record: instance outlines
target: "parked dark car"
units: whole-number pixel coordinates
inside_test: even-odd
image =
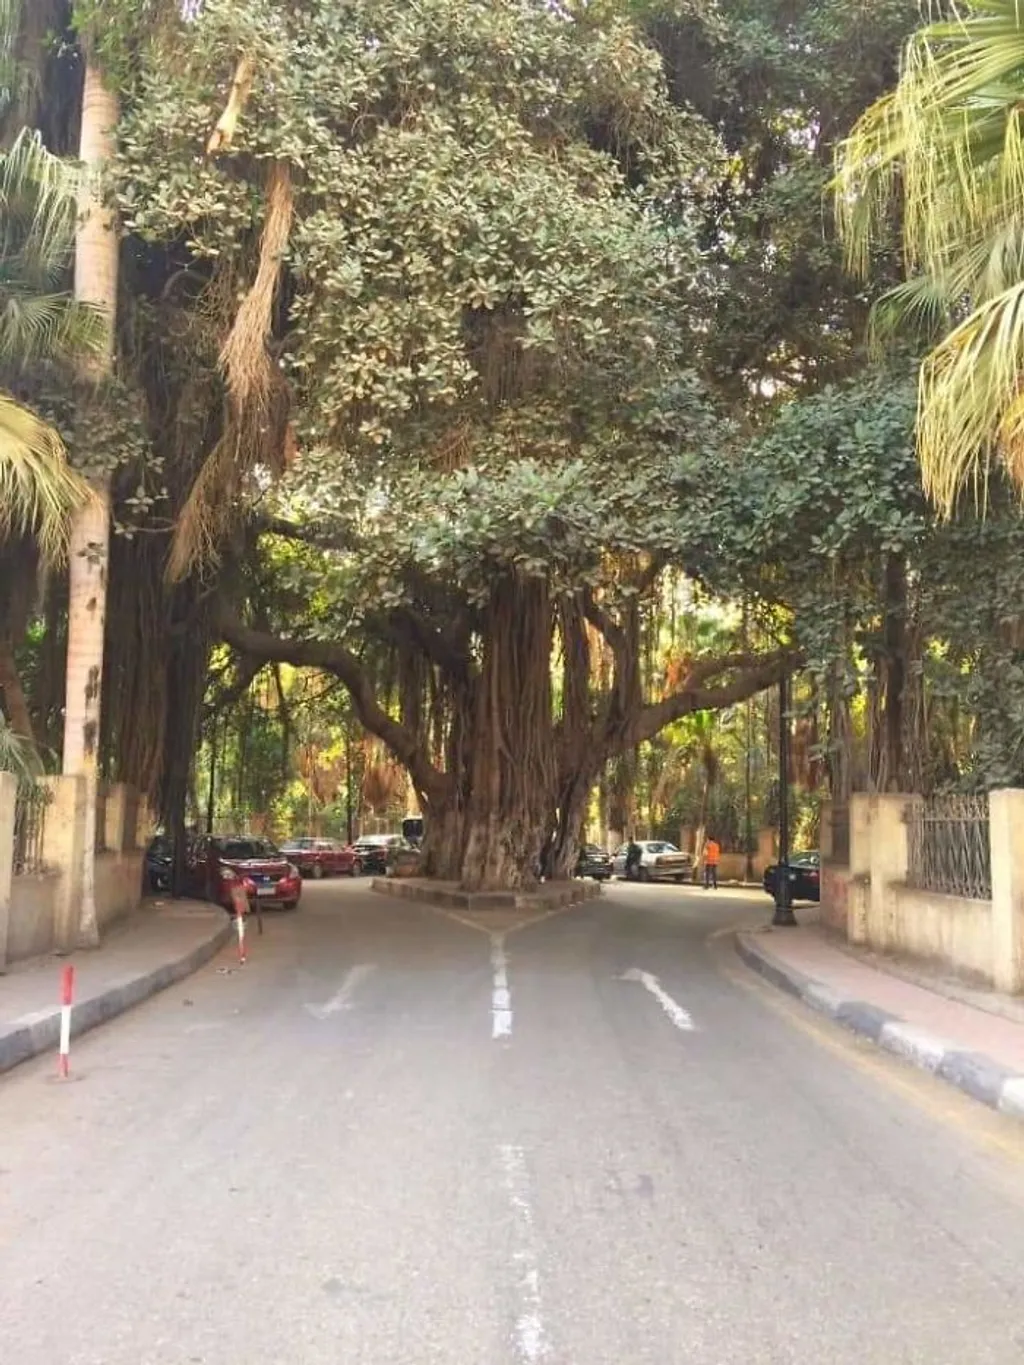
[[[790,895],[790,901],[820,902],[820,856],[818,852],[803,852],[791,854],[788,860]],[[779,866],[772,864],[765,869],[763,879],[763,888],[774,900]]]
[[[326,876],[342,875],[359,876],[362,869],[354,849],[335,840],[304,836],[284,842],[280,850],[298,869],[303,878],[309,877],[318,880]]]
[[[373,876],[386,876],[389,848],[402,846],[406,842],[400,834],[390,834],[388,835],[366,835],[357,840],[354,846],[354,852],[364,873]]]
[[[575,876],[582,878],[591,878],[599,882],[610,880],[613,872],[611,856],[605,850],[594,844],[585,844],[581,847],[576,867]]]

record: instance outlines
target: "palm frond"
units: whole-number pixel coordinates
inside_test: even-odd
[[[52,561],[61,559],[66,550],[71,515],[94,496],[87,483],[68,465],[63,444],[57,432],[34,413],[7,394],[0,392],[0,534],[28,533],[34,537],[44,558]]]
[[[7,153],[0,157],[0,220],[4,225],[3,247],[48,273],[66,263],[73,245],[78,210],[79,172],[77,166],[49,152],[38,133],[24,128]]]
[[[43,774],[43,768],[38,753],[30,739],[15,732],[0,714],[0,771],[13,773],[21,783],[34,784]]]
[[[896,333],[910,332],[920,338],[933,341],[948,328],[954,303],[957,296],[948,277],[921,275],[892,288],[881,297],[871,310],[870,339],[873,350],[877,353],[887,339]]]
[[[918,448],[926,489],[946,514],[971,484],[980,499],[993,463],[1000,460],[1018,485],[1024,487],[1024,220],[1024,3],[1020,0],[970,0],[961,13],[923,27],[907,43],[897,87],[867,111],[838,152],[834,185],[837,219],[851,270],[867,274],[873,251],[892,229],[890,206],[898,196],[906,267],[914,278],[886,296],[875,309],[876,333],[908,321],[927,336],[947,331],[922,366],[919,385]]]
[[[1024,188],[1024,149],[1018,104],[1021,92],[1019,72],[1024,68],[1024,13],[1017,0],[975,0],[964,17],[923,27],[907,42],[898,87],[867,110],[838,151],[834,187],[837,216],[850,267],[863,275],[868,271],[872,247],[884,236],[893,195],[898,188],[904,212],[903,237],[909,267],[936,270],[968,238],[1011,220],[1017,213]]]
[[[977,496],[995,459],[1001,459],[1015,483],[1024,484],[1024,427],[1021,422],[1024,387],[1024,280],[980,305],[936,347],[922,366],[919,385],[918,448],[926,490],[944,512],[949,514],[963,490],[974,481]]]
[[[42,359],[68,358],[76,354],[93,352],[103,343],[105,328],[103,315],[94,306],[77,303],[70,294],[35,294],[18,292],[7,294],[0,287],[0,363],[24,366]]]

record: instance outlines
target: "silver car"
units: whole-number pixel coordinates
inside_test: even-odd
[[[644,882],[659,881],[688,882],[692,880],[693,862],[692,855],[679,849],[672,843],[660,840],[637,840],[641,853],[640,862],[637,871],[637,879]],[[613,874],[620,878],[626,878],[626,859],[629,846],[628,842],[621,845],[613,856]]]

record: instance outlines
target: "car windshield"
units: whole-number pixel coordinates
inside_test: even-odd
[[[221,840],[216,846],[221,856],[229,860],[248,860],[275,857],[278,850],[268,841],[257,839]]]
[[[301,837],[288,840],[282,847],[285,849],[308,849],[314,847],[314,840],[311,838]]]
[[[679,852],[678,848],[673,844],[662,841],[653,841],[646,844],[647,850],[652,853],[670,853]]]

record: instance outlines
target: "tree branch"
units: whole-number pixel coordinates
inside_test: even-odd
[[[765,656],[739,654],[695,661],[682,686],[663,700],[646,706],[639,710],[627,726],[623,743],[613,738],[612,751],[621,750],[652,738],[668,725],[686,715],[705,710],[719,710],[735,704],[777,683],[784,673],[800,666],[802,657],[794,651],[784,650]],[[710,688],[701,685],[711,676],[740,669],[738,676],[730,683]]]
[[[250,518],[250,524],[257,534],[270,534],[286,539],[303,543],[324,551],[337,550],[349,550],[355,548],[355,543],[350,536],[327,532],[315,525],[305,526],[280,517],[259,514]]]
[[[446,777],[433,766],[418,736],[386,712],[378,703],[371,683],[355,654],[339,644],[324,641],[287,639],[247,626],[222,604],[216,616],[216,625],[222,638],[241,653],[269,661],[286,662],[298,667],[314,667],[334,674],[344,683],[351,697],[354,711],[364,728],[381,739],[408,770],[418,790],[428,797],[440,797]]]
[[[235,705],[251,685],[265,661],[252,654],[243,658],[238,668],[238,676],[235,682],[203,708],[203,725],[212,718],[225,712]]]
[[[393,613],[394,621],[385,623],[383,627],[392,637],[404,644],[410,644],[425,655],[436,665],[458,679],[468,678],[470,671],[470,660],[468,651],[460,648],[449,635],[430,624],[421,614],[411,607],[401,606]],[[369,623],[372,630],[373,624],[372,618]],[[400,639],[404,631],[405,639]]]
[[[597,601],[591,588],[587,588],[582,597],[582,611],[588,622],[599,632],[618,659],[619,653],[627,648],[626,632]]]

